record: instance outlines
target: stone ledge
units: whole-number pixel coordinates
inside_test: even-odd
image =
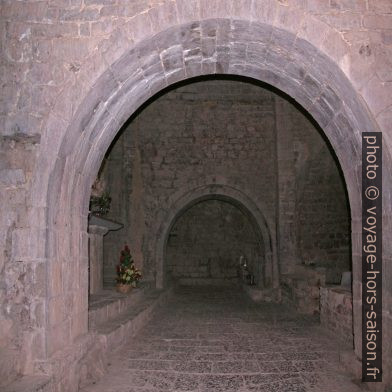
[[[320,321],[322,326],[328,333],[333,335],[353,347],[353,331],[352,326],[353,322],[352,315],[353,308],[352,299],[352,292],[339,286],[325,286],[320,288]]]
[[[146,288],[140,288],[134,289],[128,294],[122,294],[115,291],[115,289],[105,289],[98,293],[90,295],[89,302],[89,312],[88,316],[89,328],[92,329],[96,328],[96,327],[112,320],[119,316],[132,306],[136,304],[141,300]]]
[[[251,286],[243,284],[242,287],[243,289],[250,298],[255,302],[271,302],[276,303],[276,302],[280,303],[281,301],[281,292],[280,288],[267,288],[269,289],[264,288],[260,288],[256,286]]]
[[[115,351],[128,338],[135,335],[150,319],[154,310],[168,300],[172,293],[172,289],[168,289],[166,290],[159,290],[145,291],[135,299],[130,308],[116,317],[96,326],[96,327],[91,330],[94,331],[104,339],[108,351]]]
[[[114,315],[101,324],[94,327],[90,326],[89,333],[79,339],[71,346],[44,362],[36,363],[36,369],[46,375],[38,376],[24,376],[7,386],[2,388],[1,392],[52,392],[62,385],[68,385],[71,389],[76,391],[92,382],[97,382],[105,373],[108,354],[119,349],[124,341],[138,332],[149,320],[156,308],[166,302],[172,293],[172,289],[162,290],[146,290],[140,289],[140,293],[136,296],[129,296],[128,301],[123,294],[118,300],[112,301],[112,306],[119,306],[119,302],[123,302],[129,307],[120,314]],[[98,306],[99,301],[95,304]]]
[[[238,281],[237,277],[233,278],[213,278],[195,277],[191,277],[187,278],[183,277],[176,280],[176,285],[181,286],[223,286],[227,287],[234,286],[238,287]]]

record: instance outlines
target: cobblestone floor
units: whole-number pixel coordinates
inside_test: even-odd
[[[256,304],[247,299],[243,293],[228,289],[202,288],[181,288],[167,305],[161,308],[152,320],[137,337],[133,338],[110,359],[109,371],[99,383],[85,388],[83,392],[138,392],[223,391],[308,392],[357,392],[361,389],[339,370],[338,353],[341,344],[328,338],[320,329],[316,319],[296,314],[286,306],[267,304]]]

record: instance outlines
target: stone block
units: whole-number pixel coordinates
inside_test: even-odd
[[[82,336],[88,332],[88,317],[87,310],[84,311],[80,313],[73,313],[70,322],[71,326],[70,331],[70,337],[71,341],[74,341],[81,336]]]
[[[70,320],[68,319],[59,324],[55,325],[49,327],[47,331],[47,352],[50,357],[55,353],[66,348],[71,342],[71,329]]]
[[[392,82],[382,83],[378,77],[375,75],[371,77],[363,88],[361,92],[364,98],[372,111],[377,114],[381,112],[388,106],[391,99],[392,94],[391,89]]]
[[[370,9],[368,10],[377,14],[391,14],[392,12],[392,4],[387,0],[380,0],[376,1],[373,1],[369,2],[368,8]]]
[[[5,389],[6,385],[16,380],[19,375],[21,370],[21,366],[19,360],[19,351],[15,349],[11,349],[1,348],[0,351],[0,378],[1,382],[0,383],[0,387]]]
[[[15,186],[24,184],[26,180],[24,171],[21,169],[2,169],[4,170],[0,170],[0,183],[1,183],[6,186]]]
[[[63,278],[62,280],[63,272],[63,266],[61,262],[56,262],[51,260],[49,263],[48,268],[48,274],[52,277],[49,281],[48,287],[48,291],[50,295],[54,296],[63,294]]]
[[[308,11],[314,13],[322,13],[330,11],[330,6],[331,8],[330,2],[326,2],[322,0],[310,0],[309,2],[308,0],[307,9]]]
[[[290,61],[285,65],[284,72],[291,78],[289,79],[293,79],[299,83],[301,83],[306,74],[306,70],[303,65],[295,61]]]
[[[277,28],[281,28],[285,30],[286,34],[290,31],[289,35],[296,35],[302,26],[305,16],[304,10],[280,4],[276,6],[274,25]]]
[[[356,11],[363,12],[367,10],[367,5],[365,0],[332,0],[331,3],[331,9],[334,9],[340,11]]]
[[[190,78],[192,77],[201,75],[202,71],[202,58],[201,56],[198,56],[194,57],[185,57],[184,61],[185,65],[185,68],[186,76]]]
[[[45,17],[47,12],[47,5],[43,2],[36,2],[24,4],[20,3],[7,2],[3,4],[2,13],[3,18],[13,20],[25,21],[38,22],[42,21]]]
[[[164,69],[167,74],[172,72],[183,68],[183,52],[182,47],[178,45],[179,46],[174,46],[165,50],[161,53],[161,57]]]
[[[166,74],[166,79],[168,87],[169,86],[173,84],[181,81],[185,79],[186,75],[185,69],[183,67],[182,69],[178,69],[169,73]]]
[[[366,28],[378,30],[388,29],[386,30],[392,29],[392,15],[373,15],[369,14],[371,15],[365,15],[363,19],[363,26]]]
[[[320,81],[316,79],[312,76],[308,74],[304,77],[303,83],[303,87],[305,90],[307,95],[308,95],[315,98],[319,96],[321,92],[322,86]]]
[[[163,31],[167,28],[176,24],[178,16],[177,13],[177,9],[174,2],[168,2],[150,9],[148,13],[150,19],[153,32],[157,33]]]
[[[132,41],[123,30],[118,28],[113,31],[108,39],[104,41],[99,44],[99,50],[100,54],[104,57],[108,64],[111,64],[122,57],[126,53],[127,53],[132,43]]]
[[[64,298],[62,297],[53,297],[55,298],[51,298],[48,302],[48,321],[50,325],[54,325],[62,323],[68,316],[67,315],[64,303]]]
[[[178,17],[179,21],[183,23],[194,21],[200,19],[200,4],[198,0],[177,0],[176,3],[177,3]]]
[[[230,44],[230,54],[231,62],[239,63],[240,62],[244,62],[246,58],[246,54],[248,49],[246,44],[234,42]]]
[[[45,251],[45,239],[47,234],[47,230],[31,229],[15,229],[12,234],[12,251],[11,256],[14,261],[31,261],[44,260],[46,256]]]
[[[105,19],[107,20],[92,22],[90,25],[91,30],[90,31],[92,36],[104,36],[109,34],[113,32],[114,26],[113,21],[109,19]]]
[[[259,24],[253,23],[252,25],[249,21],[237,20],[233,20],[231,24],[231,28],[230,33],[229,40],[231,44],[240,43],[247,44],[254,41],[258,42],[261,39],[265,38],[261,33],[260,35],[255,32],[256,27],[259,27]]]
[[[58,12],[58,16],[59,20],[64,21],[84,21],[82,22],[89,21],[94,21],[98,20],[100,16],[99,9],[87,7],[83,9],[77,8],[59,8]]]
[[[267,46],[262,44],[256,43],[252,43],[248,45],[248,46],[246,54],[246,60],[249,64],[253,64],[255,65],[260,64],[264,64],[268,55],[268,50]]]
[[[319,18],[327,24],[335,28],[339,31],[343,31],[358,30],[361,28],[362,17],[360,13],[352,12],[344,12],[346,13],[320,15]]]
[[[226,47],[230,45],[231,39],[231,23],[229,20],[225,19],[224,20],[220,20],[218,23],[216,39],[217,46],[224,46]]]
[[[305,19],[298,33],[298,38],[306,41],[308,45],[314,45],[313,51],[317,47],[323,42],[329,31],[329,26],[325,23],[313,17]]]
[[[326,127],[333,119],[336,113],[331,107],[328,102],[324,99],[320,97],[316,100],[312,110],[314,118],[317,120],[318,124],[322,127]]]
[[[233,1],[232,6],[231,15],[232,13],[233,18],[246,19],[250,19],[252,15],[252,1],[250,0],[239,0],[237,1]]]
[[[216,38],[217,34],[218,26],[218,20],[214,19],[210,19],[206,20],[201,21],[201,37],[204,38]]]
[[[34,23],[31,27],[31,33],[34,37],[38,37],[46,40],[52,38],[73,37],[77,37],[79,31],[77,23],[59,23],[55,24],[39,23]]]
[[[200,14],[202,19],[209,18],[227,18],[231,13],[231,8],[232,2],[225,0],[199,0],[200,4]]]
[[[269,24],[274,21],[276,14],[276,10],[277,6],[275,1],[273,0],[268,0],[264,1],[259,1],[253,2],[252,16],[252,20],[258,21],[259,22]]]
[[[117,3],[116,0],[85,0],[84,3],[86,6],[103,5],[114,5]]]
[[[216,61],[213,59],[207,59],[202,61],[202,74],[207,75],[215,74],[216,72]]]
[[[33,327],[38,328],[44,328],[46,325],[46,300],[42,299],[38,299],[40,300],[36,300],[31,304],[30,309],[30,319]]]
[[[135,42],[139,42],[142,39],[144,39],[152,34],[152,30],[150,22],[150,18],[149,18],[147,13],[143,13],[138,15],[137,15],[130,19],[125,25],[128,32]]]
[[[296,35],[279,28],[274,28],[271,33],[269,41],[269,46],[274,47],[276,47],[276,50],[280,50],[286,55],[287,53],[287,58],[289,58],[289,54],[292,50],[292,48],[296,39]]]
[[[202,39],[201,44],[201,49],[203,57],[204,58],[209,58],[214,57],[215,52],[216,50],[216,46],[215,39],[213,38],[208,38],[206,39]]]

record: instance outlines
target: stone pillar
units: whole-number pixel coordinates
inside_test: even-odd
[[[89,294],[95,294],[103,289],[103,236],[109,231],[106,227],[94,225],[90,225],[89,228]]]
[[[110,231],[117,230],[123,227],[123,225],[101,217],[91,215],[89,218],[89,225],[88,229],[89,237],[89,294],[93,294],[97,293],[103,289],[103,237]]]

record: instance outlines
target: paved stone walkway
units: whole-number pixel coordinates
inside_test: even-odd
[[[337,351],[342,346],[325,335],[318,326],[318,321],[311,317],[300,316],[285,306],[266,304],[254,304],[241,293],[227,288],[181,288],[167,305],[161,308],[152,320],[137,337],[133,338],[122,348],[112,356],[108,372],[102,381],[83,390],[85,392],[151,392],[210,391],[321,392],[356,392],[361,391],[339,368]]]

